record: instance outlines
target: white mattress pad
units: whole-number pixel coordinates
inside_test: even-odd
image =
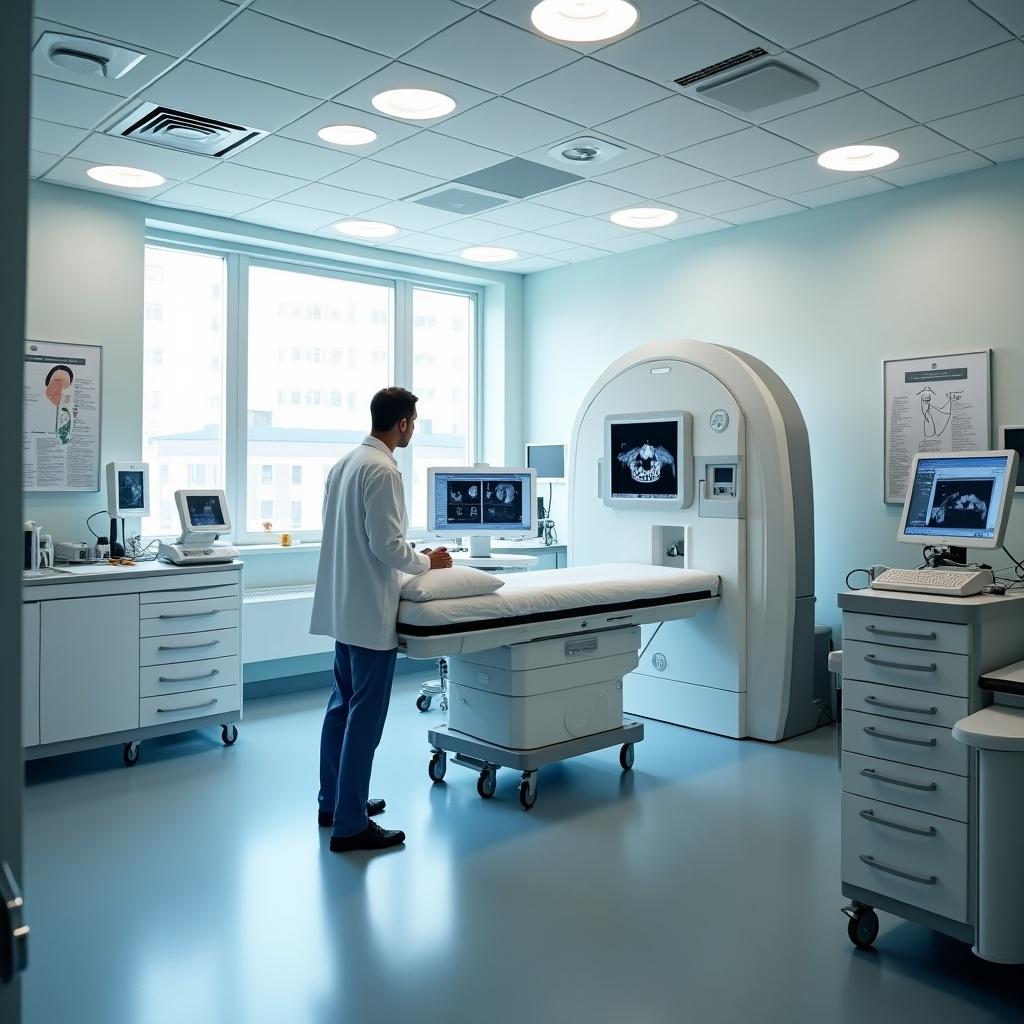
[[[635,564],[604,564],[591,566],[509,574],[501,590],[487,595],[422,602],[401,601],[398,614],[398,634],[426,636],[455,631],[462,627],[493,628],[510,621],[523,622],[570,617],[576,612],[649,607],[718,596],[720,579],[716,574],[704,571]]]

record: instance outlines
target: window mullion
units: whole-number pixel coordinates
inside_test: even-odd
[[[412,389],[413,367],[413,284],[404,280],[396,280],[394,292],[393,371],[392,381],[395,385]],[[397,450],[395,454],[397,463],[405,481],[405,496],[407,511],[411,518],[412,482],[412,454],[409,448]]]
[[[248,309],[248,257],[243,254],[231,253],[228,257],[227,348],[226,383],[226,472],[229,502],[234,511],[235,539],[242,541],[247,540],[247,429],[247,394],[248,388],[247,365]]]

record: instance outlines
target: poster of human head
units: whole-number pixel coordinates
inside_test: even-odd
[[[27,341],[25,352],[23,463],[23,486],[26,491],[95,491],[99,489],[101,364],[101,347],[37,341]]]

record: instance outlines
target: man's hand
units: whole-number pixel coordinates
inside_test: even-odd
[[[430,569],[442,569],[452,567],[453,563],[451,556],[446,547],[439,547],[435,549],[425,549],[421,552],[427,555],[430,561]]]

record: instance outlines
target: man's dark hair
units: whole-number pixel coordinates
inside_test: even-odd
[[[406,389],[399,387],[390,387],[378,391],[371,400],[370,406],[372,426],[373,431],[385,432],[394,428],[402,418],[411,418],[414,414],[418,397]]]
[[[46,376],[44,384],[48,386],[52,378],[57,372],[62,371],[66,372],[69,376],[71,382],[74,382],[74,374],[70,367],[62,364],[58,364],[51,369]]]

